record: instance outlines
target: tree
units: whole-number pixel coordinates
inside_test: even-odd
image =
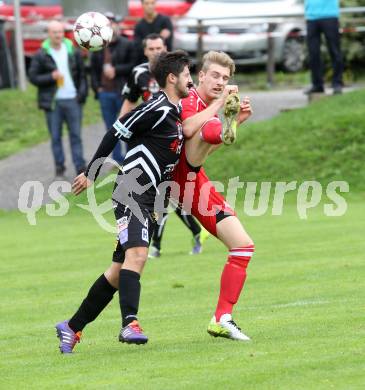
[[[341,42],[345,60],[347,66],[356,66],[365,63],[365,32],[345,32],[342,36],[342,40]],[[341,16],[341,26],[345,28],[350,27],[363,26],[365,23],[365,13],[358,15],[353,14],[349,15],[345,14]],[[341,7],[365,7],[365,0],[340,0]]]

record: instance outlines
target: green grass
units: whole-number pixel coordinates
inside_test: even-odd
[[[243,69],[235,74],[233,81],[245,90],[260,90],[283,89],[300,88],[304,88],[310,84],[310,76],[309,72],[305,71],[294,73],[287,73],[277,69],[274,75],[274,85],[269,86],[267,80],[267,74],[265,70],[254,68],[247,67]]]
[[[294,203],[286,204],[283,216],[275,217],[268,214],[255,218],[244,217],[245,225],[255,241],[257,250],[249,268],[249,275],[243,295],[235,311],[235,319],[252,338],[250,344],[210,338],[205,330],[215,308],[220,274],[226,255],[224,247],[212,237],[208,240],[203,254],[195,257],[186,255],[190,248],[190,236],[174,215],[169,220],[164,239],[163,256],[158,260],[149,261],[144,272],[140,317],[143,327],[151,339],[146,346],[127,346],[117,342],[120,321],[117,297],[94,323],[87,327],[82,340],[73,356],[60,356],[53,327],[55,323],[72,315],[91,284],[108,265],[114,242],[113,235],[100,230],[89,214],[73,205],[68,215],[62,218],[51,218],[42,211],[37,214],[37,226],[28,226],[24,215],[14,212],[2,213],[0,221],[1,328],[0,388],[41,389],[69,387],[73,389],[93,388],[182,389],[362,389],[365,382],[365,358],[363,344],[365,333],[363,318],[365,297],[364,243],[363,239],[365,206],[361,199],[350,201],[347,213],[341,218],[326,218],[320,206],[311,211],[309,220],[299,220]]]
[[[303,89],[309,86],[311,82],[310,77],[310,72],[307,70],[294,73],[283,72],[279,67],[277,67],[274,76],[274,84],[269,87],[267,80],[267,74],[264,69],[264,67],[243,67],[238,69],[238,70],[234,77],[234,81],[244,90],[262,90],[295,89]],[[350,86],[354,84],[363,85],[365,82],[365,73],[361,67],[357,68],[353,67],[345,71],[343,77],[345,85]],[[324,77],[325,84],[329,87],[331,86],[332,78],[332,72],[330,64]]]
[[[321,101],[301,110],[285,113],[271,121],[244,126],[237,145],[209,157],[207,168],[212,178],[222,180],[239,175],[242,181],[319,180],[324,184],[334,179],[349,180],[348,212],[342,217],[325,217],[322,203],[309,211],[307,221],[299,218],[292,193],[281,216],[243,217],[245,226],[255,241],[257,250],[250,266],[244,293],[235,311],[235,318],[253,341],[246,344],[210,338],[205,330],[216,305],[220,274],[226,255],[224,247],[214,238],[208,240],[203,254],[196,257],[189,256],[190,236],[174,215],[168,222],[161,259],[148,262],[144,273],[140,317],[150,341],[146,346],[127,346],[116,342],[120,324],[117,297],[94,323],[86,328],[83,339],[73,356],[59,355],[53,326],[56,322],[69,317],[77,308],[91,284],[109,264],[114,244],[114,235],[103,232],[88,213],[76,207],[76,202],[85,203],[85,196],[70,198],[71,208],[66,217],[48,217],[43,210],[37,213],[37,226],[29,226],[24,215],[17,212],[0,211],[0,291],[1,295],[0,316],[0,388],[105,388],[118,389],[132,387],[139,389],[325,389],[362,389],[365,382],[364,324],[363,317],[365,297],[364,212],[363,192],[364,186],[364,131],[363,127],[365,90]],[[99,200],[105,200],[111,191],[109,186],[97,192]],[[242,211],[242,193],[235,207]]]
[[[313,103],[304,108],[284,113],[268,121],[242,125],[239,131],[238,142],[232,147],[226,147],[218,153],[212,154],[207,162],[207,170],[212,178],[225,181],[227,177],[233,177],[239,175],[242,181],[290,181],[317,180],[324,183],[334,180],[344,180],[349,182],[351,190],[365,190],[365,129],[364,125],[365,111],[365,89],[339,96],[327,98]]]
[[[48,139],[49,137],[43,110],[38,110],[37,99],[37,89],[33,86],[28,84],[27,91],[23,93],[16,89],[10,90],[0,90],[0,142],[1,146],[0,151],[0,160],[23,149],[37,144]],[[83,125],[90,125],[101,121],[100,111],[98,102],[94,100],[92,93],[88,98],[83,111]]]

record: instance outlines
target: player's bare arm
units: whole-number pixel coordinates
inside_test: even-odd
[[[215,116],[224,105],[225,101],[227,97],[230,93],[237,93],[238,89],[237,85],[226,85],[222,90],[222,94],[210,104],[205,110],[194,115],[188,118],[183,121],[183,130],[185,138],[191,138],[203,125],[206,121]]]
[[[240,106],[240,110],[238,114],[237,115],[237,119],[238,125],[239,125],[245,121],[251,116],[253,112],[252,107],[250,102],[250,98],[247,96],[245,96]]]

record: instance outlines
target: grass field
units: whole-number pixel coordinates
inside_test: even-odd
[[[160,259],[149,261],[144,272],[140,319],[150,341],[146,346],[127,346],[116,341],[120,324],[117,297],[94,323],[87,327],[74,355],[65,357],[59,353],[53,324],[70,316],[78,306],[90,285],[109,263],[114,237],[100,230],[90,215],[73,205],[68,215],[62,218],[52,218],[40,211],[37,226],[28,226],[24,215],[14,212],[2,213],[0,220],[1,328],[0,389],[85,388],[192,389],[363,389],[365,384],[364,323],[365,281],[364,256],[365,207],[361,197],[350,199],[347,213],[341,218],[324,217],[322,207],[317,207],[306,221],[299,220],[294,203],[286,204],[283,216],[244,217],[245,225],[255,240],[257,251],[249,267],[249,274],[244,293],[235,311],[235,318],[252,340],[249,344],[211,338],[205,331],[215,307],[221,269],[227,252],[213,237],[208,240],[201,256],[189,256],[190,236],[173,214],[170,218],[164,240],[163,255]]]
[[[364,319],[365,299],[365,242],[364,165],[365,161],[364,102],[365,94],[364,90],[317,102],[306,108],[282,114],[273,120],[242,127],[238,142],[228,153],[224,150],[209,157],[207,168],[212,178],[226,182],[229,177],[239,176],[242,181],[302,181],[315,179],[324,184],[336,179],[349,181],[348,208],[343,217],[325,217],[322,204],[309,211],[307,221],[299,218],[295,202],[295,193],[290,193],[281,216],[246,217],[240,214],[256,245],[244,293],[235,311],[235,319],[253,340],[247,344],[212,338],[205,331],[214,310],[218,293],[220,275],[226,256],[225,248],[213,238],[208,239],[202,255],[189,257],[190,235],[173,214],[169,220],[164,239],[163,256],[157,260],[148,261],[143,278],[140,320],[151,341],[145,346],[125,346],[116,341],[121,323],[117,296],[95,323],[87,327],[82,340],[72,356],[60,356],[54,328],[55,323],[71,316],[85,295],[90,285],[108,266],[114,245],[114,236],[101,230],[89,214],[76,206],[77,202],[85,203],[85,196],[70,199],[70,212],[63,218],[49,217],[44,210],[37,213],[37,226],[29,226],[25,216],[17,212],[0,211],[0,303],[0,389],[92,388],[121,389],[132,387],[138,389],[281,389],[363,389],[365,385]],[[97,192],[99,200],[106,200],[110,187]],[[242,195],[235,206],[242,211]]]
[[[207,164],[210,177],[224,181],[239,174],[246,181],[272,181],[317,180],[323,183],[327,183],[332,180],[346,180],[350,185],[351,189],[365,191],[365,130],[364,126],[365,110],[365,89],[355,91],[339,96],[327,98],[311,104],[304,108],[282,113],[271,120],[255,123],[248,123],[241,126],[237,142],[232,149],[223,148],[219,153],[215,153],[210,156]],[[222,164],[222,156],[224,152],[224,164]]]
[[[37,89],[33,86],[29,84],[26,92],[23,93],[16,89],[0,90],[0,142],[1,146],[0,151],[0,159],[4,158],[23,149],[47,140],[49,137],[44,112],[37,108]],[[89,91],[90,94],[84,107],[83,114],[83,125],[86,126],[101,121],[100,111],[98,101],[94,100],[92,92]],[[65,133],[67,132],[65,127]]]

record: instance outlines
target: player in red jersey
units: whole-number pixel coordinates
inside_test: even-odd
[[[222,195],[216,191],[206,174],[202,166],[208,155],[222,143],[230,144],[235,141],[236,133],[236,126],[245,121],[252,113],[250,102],[247,96],[241,103],[237,94],[238,90],[237,86],[227,85],[235,70],[234,61],[225,53],[211,51],[204,56],[202,69],[199,73],[199,83],[197,88],[191,89],[188,97],[182,100],[182,111],[183,129],[186,140],[174,178],[180,187],[180,196],[178,200],[185,210],[197,218],[206,229],[224,243],[229,252],[227,261],[222,272],[219,298],[215,313],[208,327],[208,334],[243,341],[250,340],[235,323],[232,318],[233,307],[237,302],[246,278],[246,269],[254,250],[254,244],[237,217]],[[224,107],[225,120],[222,125],[217,115],[219,110]]]

